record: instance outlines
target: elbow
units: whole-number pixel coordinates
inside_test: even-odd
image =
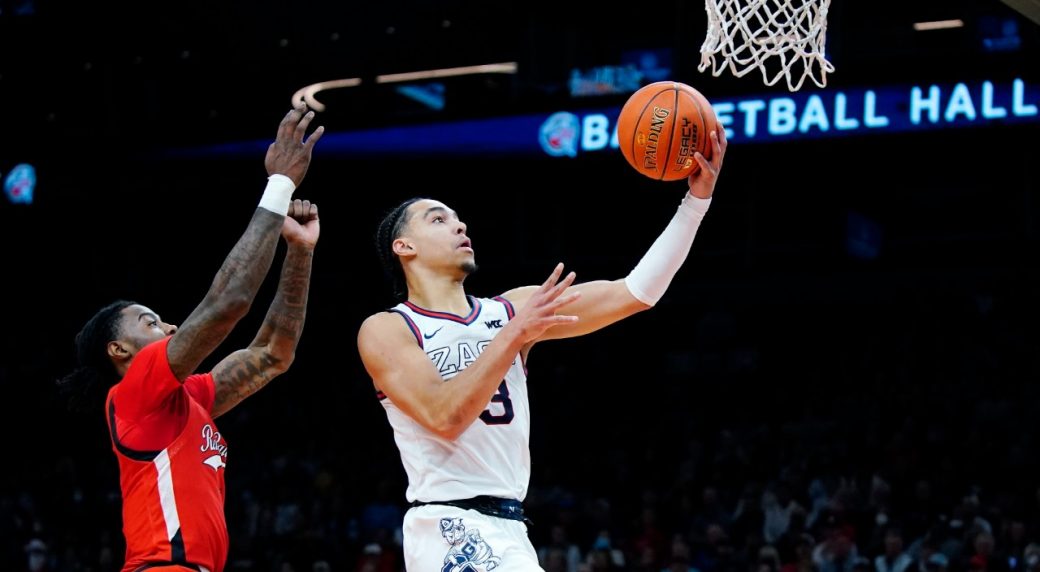
[[[264,379],[270,380],[287,372],[296,358],[293,350],[285,350],[269,344],[255,344],[249,349],[253,356],[249,360]]]
[[[271,378],[286,373],[294,361],[295,357],[295,353],[290,353],[282,355],[276,352],[268,352],[265,357],[266,368],[270,374]]]
[[[619,281],[622,286],[619,296],[622,297],[616,301],[623,310],[624,314],[628,316],[651,309],[656,305],[657,299],[647,294],[640,289],[634,287],[627,278]]]
[[[252,302],[252,298],[244,294],[238,294],[227,297],[223,304],[223,310],[227,315],[236,317],[238,319],[245,317],[248,313],[251,307]]]
[[[655,305],[638,300],[633,297],[632,301],[630,303],[628,308],[630,315],[632,315],[652,309]]]
[[[434,430],[433,432],[439,437],[445,440],[452,442],[456,441],[460,437],[463,432],[463,429],[451,428],[445,428],[440,430]]]
[[[621,302],[625,314],[629,316],[652,309],[655,305],[655,303],[644,301],[637,297],[630,291],[626,289],[625,292],[627,295],[624,301]]]
[[[446,415],[438,415],[428,420],[427,428],[433,433],[439,437],[448,441],[454,441],[458,439],[467,427],[457,414],[448,414]]]

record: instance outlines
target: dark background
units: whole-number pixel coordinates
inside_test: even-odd
[[[1028,543],[1040,541],[1040,483],[1037,462],[1037,149],[1035,123],[730,147],[714,201],[689,258],[657,308],[593,336],[539,346],[530,359],[533,474],[528,504],[535,547],[550,547],[557,524],[575,546],[584,569],[601,570],[609,553],[596,539],[605,531],[623,569],[758,570],[762,545],[777,547],[780,565],[797,562],[799,541],[828,554],[847,552],[850,539],[861,557],[881,555],[887,524],[895,523],[915,560],[941,549],[955,568],[1025,569]],[[315,120],[331,131],[623,103],[624,94],[573,103],[561,89],[571,68],[613,63],[626,48],[671,49],[675,76],[715,99],[784,91],[763,86],[757,76],[715,78],[695,71],[705,26],[703,6],[675,1],[610,9],[601,4],[436,2],[364,3],[56,3],[3,0],[0,4],[0,170],[31,161],[40,175],[34,205],[0,204],[4,305],[0,363],[7,451],[0,476],[0,570],[24,570],[29,540],[44,541],[51,570],[114,570],[122,563],[118,474],[101,417],[68,414],[52,383],[73,366],[73,336],[98,307],[116,298],[136,299],[177,324],[192,310],[247,222],[264,185],[263,156],[218,160],[158,159],[167,148],[271,138],[296,89],[320,80],[516,60],[520,74],[448,79],[446,109],[433,113],[377,85],[323,95],[330,109]],[[348,157],[325,154],[319,142],[309,174],[296,195],[319,202],[323,213],[306,329],[292,370],[219,421],[230,445],[227,507],[233,570],[304,570],[400,569],[394,533],[404,506],[405,479],[388,424],[357,356],[355,336],[363,317],[392,304],[371,242],[381,214],[410,195],[432,195],[456,209],[470,229],[481,270],[466,282],[469,292],[486,297],[542,280],[559,260],[584,279],[624,277],[674,213],[685,187],[643,179],[612,151],[563,162],[545,157],[431,156]],[[997,1],[875,2],[835,2],[829,22],[830,87],[1021,78],[1038,82],[1038,26]],[[764,538],[765,491],[803,507],[807,541],[792,524],[782,539]],[[848,253],[849,220],[864,216],[881,229],[879,257],[864,260]],[[251,340],[275,287],[273,277],[219,355]],[[1015,21],[1022,47],[1012,52],[986,52],[981,43],[995,22]],[[962,29],[916,34],[913,21],[964,18]],[[817,569],[852,570],[851,557],[817,561]],[[995,549],[975,543],[987,529]]]

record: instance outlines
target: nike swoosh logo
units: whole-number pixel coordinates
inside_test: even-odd
[[[423,337],[428,340],[435,336],[443,327],[443,325],[436,330],[429,334],[423,334]]]
[[[226,463],[222,459],[220,455],[213,455],[202,462],[215,470],[225,467]]]

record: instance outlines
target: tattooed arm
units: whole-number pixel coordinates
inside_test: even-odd
[[[277,292],[258,334],[248,348],[235,352],[220,362],[214,369],[215,398],[211,413],[215,419],[263,387],[275,377],[285,372],[292,363],[304,323],[314,248],[319,234],[318,210],[316,205],[306,201],[295,200],[285,218],[282,234],[286,239],[288,247]]]
[[[167,355],[172,372],[182,382],[221,344],[235,326],[247,313],[271,266],[278,240],[278,234],[285,221],[284,210],[275,213],[270,207],[276,203],[275,195],[281,195],[281,209],[288,200],[292,190],[301,183],[308,169],[313,147],[323,132],[321,126],[305,140],[306,131],[313,116],[302,104],[287,113],[279,126],[276,139],[270,146],[265,157],[265,166],[273,181],[267,188],[278,187],[271,192],[272,203],[264,203],[270,197],[267,190],[245,232],[228,255],[214,279],[204,299],[192,312],[168,342]],[[283,177],[277,182],[273,176]]]

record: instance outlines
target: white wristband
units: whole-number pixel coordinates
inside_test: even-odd
[[[258,206],[284,216],[288,213],[289,205],[296,186],[292,179],[284,175],[278,174],[274,174],[269,177],[267,185]]]
[[[626,286],[635,298],[650,306],[656,305],[668,287],[675,274],[686,259],[700,224],[711,203],[711,198],[701,199],[687,193],[669,224],[625,280]]]

